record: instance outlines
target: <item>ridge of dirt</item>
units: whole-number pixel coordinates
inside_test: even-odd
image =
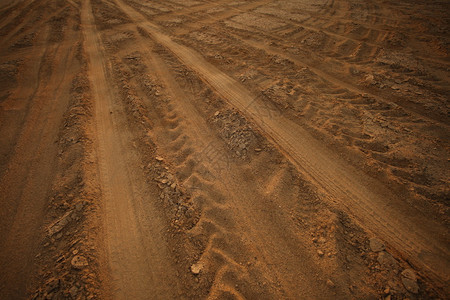
[[[58,140],[58,170],[46,213],[46,231],[41,243],[44,250],[36,255],[38,268],[35,280],[38,284],[37,291],[31,290],[31,298],[36,299],[82,298],[91,299],[98,298],[100,294],[99,267],[99,251],[101,243],[99,237],[100,223],[98,213],[100,209],[99,199],[101,192],[99,188],[94,145],[93,120],[93,107],[90,84],[88,77],[86,55],[83,51],[83,46],[79,43],[77,53],[77,58],[80,62],[81,70],[72,81],[71,94],[68,108],[65,113]]]

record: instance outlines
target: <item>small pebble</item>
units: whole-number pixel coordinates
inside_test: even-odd
[[[417,294],[419,291],[419,287],[417,283],[417,278],[415,272],[411,269],[405,269],[401,274],[402,278],[403,279],[401,279],[404,286],[408,291],[414,294]]]
[[[385,250],[385,246],[383,242],[380,240],[376,238],[371,238],[369,241],[370,247],[373,252],[379,252]]]
[[[194,275],[198,275],[201,271],[203,268],[203,264],[201,263],[195,263],[197,264],[193,264],[190,269],[191,269],[191,271]]]
[[[328,279],[326,283],[327,285],[328,286],[334,288],[335,286],[334,282],[329,279]]]
[[[74,256],[71,262],[72,267],[76,269],[81,269],[87,266],[88,264],[88,262],[86,258],[80,255],[75,255],[77,256]]]

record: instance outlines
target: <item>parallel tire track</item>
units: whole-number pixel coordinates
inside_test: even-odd
[[[151,295],[156,298],[169,299],[174,297],[178,283],[173,280],[176,274],[166,248],[166,242],[162,234],[164,227],[161,217],[155,210],[153,203],[154,196],[148,194],[143,177],[131,172],[129,168],[139,166],[134,150],[130,150],[130,134],[124,129],[121,118],[124,113],[119,107],[112,116],[114,100],[113,88],[107,79],[108,67],[96,28],[91,6],[89,0],[84,0],[82,10],[82,17],[83,31],[86,42],[86,49],[89,59],[89,70],[96,107],[97,143],[100,168],[100,178],[103,196],[104,220],[106,234],[107,252],[113,283],[114,296],[120,298],[146,299]]]
[[[70,89],[70,71],[73,66],[75,51],[72,46],[73,40],[77,39],[77,34],[72,32],[59,44],[41,48],[42,61],[37,60],[38,65],[32,67],[34,72],[29,73],[31,80],[25,84],[34,83],[19,92],[11,101],[23,102],[28,103],[29,108],[21,107],[16,109],[28,111],[23,128],[15,144],[14,150],[0,180],[0,198],[7,208],[2,213],[1,237],[5,237],[1,242],[0,265],[3,271],[0,288],[1,298],[20,298],[25,297],[34,266],[34,260],[38,246],[39,238],[38,232],[43,224],[45,209],[52,182],[54,178],[57,148],[54,142],[57,137],[59,127],[68,104],[68,99],[64,96]],[[49,179],[43,182],[42,178]]]
[[[261,119],[258,111],[264,110],[266,106],[259,101],[240,84],[207,62],[197,53],[191,49],[176,43],[160,31],[158,27],[150,23],[140,13],[118,1],[119,7],[135,20],[142,23],[142,27],[157,41],[175,54],[185,65],[194,70],[206,81],[212,86],[214,90],[226,99],[234,106],[253,120],[269,138],[275,142],[299,169],[309,174],[310,178],[325,190],[336,203],[342,205],[368,227],[382,236],[392,245],[403,252],[411,262],[425,271],[428,275],[444,285],[448,277],[446,270],[449,265],[448,257],[449,251],[442,239],[445,235],[441,227],[435,225],[431,222],[420,228],[415,227],[415,218],[426,219],[420,212],[407,206],[394,196],[389,190],[375,182],[359,171],[349,166],[324,148],[302,128],[281,116],[266,120]],[[396,203],[401,209],[394,208],[385,210],[391,201]],[[409,228],[417,228],[414,233]],[[425,252],[427,257],[423,257]]]

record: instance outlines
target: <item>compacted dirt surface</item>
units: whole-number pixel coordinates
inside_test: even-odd
[[[214,0],[13,0],[0,3],[0,299],[448,299],[450,295],[449,201],[450,7],[448,1],[374,0]]]

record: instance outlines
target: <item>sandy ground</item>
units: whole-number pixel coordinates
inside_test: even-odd
[[[1,2],[0,16],[0,299],[446,299],[450,296],[449,203],[449,72],[449,5],[446,1],[278,0],[227,1],[185,0],[27,0]]]

